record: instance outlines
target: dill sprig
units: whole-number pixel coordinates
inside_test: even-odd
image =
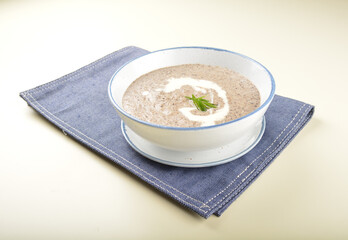
[[[204,112],[211,108],[216,108],[217,106],[217,104],[210,103],[207,99],[204,99],[205,96],[199,97],[198,98],[196,97],[192,94],[192,97],[185,96],[186,99],[192,100],[197,109]]]

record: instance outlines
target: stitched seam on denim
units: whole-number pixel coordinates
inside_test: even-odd
[[[312,106],[309,106],[304,112],[303,114],[289,132],[284,137],[274,149],[268,155],[263,161],[259,164],[243,179],[242,180],[240,184],[233,189],[227,194],[218,202],[211,207],[212,208],[213,208],[225,199],[235,191],[240,185],[244,183],[247,178],[260,166],[264,163],[270,161],[266,161],[274,152],[278,152],[276,150],[280,151],[281,150],[277,148],[286,140],[287,137],[290,133],[294,134],[293,130],[294,130],[299,123],[306,114],[308,110]],[[288,141],[284,142],[286,143]],[[223,205],[222,203],[221,207]]]
[[[49,111],[44,107],[29,93],[28,93],[24,95],[28,95],[38,104],[34,104],[38,106],[39,106],[48,113],[67,126],[83,136],[94,142],[112,153],[122,159],[136,168],[137,168],[146,174],[150,176],[158,181],[164,185],[170,188],[188,198],[197,202],[204,205],[198,207],[198,205],[195,205],[195,207],[200,208],[206,208],[210,209],[210,207],[202,202],[202,201],[195,199],[192,197],[165,183],[151,174],[147,172],[141,168],[135,165],[123,157],[111,150],[106,147],[95,140],[89,137],[78,130],[71,126],[67,123],[60,119]],[[93,144],[89,143],[90,144],[95,147]],[[183,201],[185,201],[183,199],[179,198]],[[28,101],[33,102],[28,99]],[[53,121],[52,117],[50,119]],[[55,120],[54,122],[58,124]]]
[[[267,159],[269,159],[264,166],[257,171],[255,176],[254,177],[254,178],[249,179],[249,180],[244,187],[240,189],[234,194],[230,197],[229,196],[229,200],[227,200],[227,202],[234,197],[240,193],[244,188],[248,186],[248,185],[263,169],[268,166],[268,163],[274,158],[271,158],[271,157]],[[284,142],[285,144],[289,142],[296,133],[296,131],[295,131],[291,134],[290,138],[286,139],[288,140]],[[277,149],[277,151],[272,155],[275,155],[283,149]],[[312,107],[310,105],[306,110],[304,114],[305,115],[307,111]],[[218,208],[219,209],[226,203],[221,203]],[[261,166],[264,162],[261,162],[257,167],[257,168]],[[243,179],[241,184],[239,184],[239,186],[246,180],[244,179]],[[309,118],[308,116],[307,119]],[[300,125],[299,127],[301,127]]]
[[[118,164],[119,163],[125,167],[130,169],[138,174],[150,182],[154,184],[158,187],[162,189],[170,194],[188,205],[189,205],[204,213],[208,213],[199,207],[193,204],[186,201],[180,197],[171,192],[170,192],[165,188],[159,185],[142,174],[130,166],[126,164],[116,157],[114,157],[102,150],[96,146],[70,131],[70,133],[74,136],[87,144],[89,144],[99,151],[112,159],[117,160]],[[27,94],[38,104],[36,104],[28,99],[27,100],[33,104],[35,106],[37,106],[38,111],[39,111],[49,119],[56,124],[67,131],[69,131],[69,129],[60,124],[49,116],[43,111],[44,110],[51,114],[52,115],[51,113],[40,104],[36,101],[37,100],[30,95],[32,94]],[[114,153],[117,156],[141,170],[146,173],[148,173],[147,172],[136,166],[117,154]],[[95,143],[97,143],[113,153],[113,151],[110,150],[97,142]],[[63,121],[56,117],[58,120],[64,123]],[[43,110],[38,109],[40,108],[44,109]],[[192,197],[186,196],[190,198]],[[152,176],[151,174],[148,175]],[[156,179],[158,178],[153,177]],[[177,192],[181,193],[180,191]]]
[[[176,197],[185,203],[196,208],[200,211],[206,213],[209,211],[205,211],[200,208],[206,207],[210,208],[211,207],[204,205],[199,207],[184,200],[178,196],[172,193],[172,195]],[[276,149],[285,139],[290,132],[292,132],[295,127],[300,121],[302,119],[306,112],[302,115],[302,116],[294,126],[283,139],[277,146],[265,159],[266,160]],[[155,182],[149,179],[134,169],[132,167],[128,166],[129,168],[160,188],[166,191],[168,190],[159,185]],[[106,153],[99,148],[90,143],[86,141],[82,138],[72,133],[73,135],[81,140],[86,143],[90,144],[101,152],[112,158],[113,158],[111,155]],[[53,116],[64,123],[66,123],[65,122],[55,116],[46,109],[39,103],[37,101],[29,92],[28,95],[44,109]],[[303,104],[300,109],[292,120],[286,127],[285,129],[288,127],[291,122],[293,122],[296,117],[299,114],[300,110],[307,104]],[[222,201],[232,193],[237,188],[235,188],[221,200],[213,206],[211,208],[212,208]],[[54,122],[55,122],[59,125],[67,130],[69,130],[68,129],[64,127],[51,118],[42,111],[41,112]],[[128,167],[118,159],[114,157],[119,163],[126,167]],[[95,141],[98,144],[113,153],[113,151],[109,149]],[[249,173],[249,175],[245,177],[242,181],[242,184],[250,175]],[[258,167],[263,163],[266,161],[264,161],[258,165],[251,173]],[[117,155],[123,159],[128,162],[128,160],[127,160],[115,153],[113,154]],[[184,194],[177,190],[180,193],[192,199],[191,197],[185,194]],[[142,169],[134,165],[136,167],[143,171]],[[310,108],[310,106],[309,106],[306,111]],[[279,137],[282,133],[277,137],[278,139]],[[172,187],[168,185],[169,187],[174,188]],[[133,165],[133,164],[129,162],[129,163]],[[152,176],[151,174],[148,175]],[[156,179],[158,178],[153,177]],[[168,184],[163,183],[166,185]]]
[[[225,192],[239,177],[241,177],[242,174],[245,173],[248,168],[257,160],[270,149],[273,145],[284,132],[292,123],[296,118],[301,111],[302,109],[306,104],[303,104],[299,109],[295,116],[294,117],[282,131],[270,145],[267,149],[266,149],[257,157],[240,173],[238,175],[235,179],[232,180],[232,182],[217,194],[210,199],[206,202],[204,203],[207,204],[213,200],[221,194]]]
[[[86,72],[86,71],[90,70],[94,68],[98,65],[113,58],[126,51],[127,50],[134,48],[132,45],[131,47],[127,47],[123,49],[119,50],[96,61],[69,74],[59,78],[58,79],[48,83],[42,85],[35,89],[28,90],[32,93],[36,93],[50,88],[57,85],[65,82],[73,78],[76,78]]]

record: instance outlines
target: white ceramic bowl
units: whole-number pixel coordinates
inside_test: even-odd
[[[239,156],[246,153],[261,137],[264,129],[264,115],[275,94],[275,82],[270,72],[262,65],[256,61],[248,57],[241,54],[221,49],[202,47],[179,47],[152,52],[129,62],[119,69],[113,76],[110,81],[108,91],[110,100],[129,131],[131,131],[130,135],[140,138],[148,144],[153,145],[155,149],[141,150],[141,141],[130,142],[129,136],[124,135],[133,148],[144,155],[154,160],[165,163],[175,161],[175,159],[164,159],[167,155],[175,153],[181,154],[185,153],[185,157],[180,160],[180,164],[171,164],[179,166],[186,166],[186,159],[188,166],[191,166],[192,160],[186,153],[210,151],[216,149],[221,149],[222,146],[228,146],[234,156]],[[260,93],[261,99],[261,106],[254,111],[238,119],[217,125],[201,127],[189,128],[161,126],[140,120],[129,114],[122,107],[122,98],[129,85],[140,76],[156,69],[171,66],[180,65],[183,64],[203,64],[219,66],[228,68],[241,74],[248,78],[256,86]],[[209,162],[216,162],[220,163],[235,159],[235,157],[229,158],[223,155],[223,159],[213,159],[209,158],[202,162],[197,159],[192,166],[209,165],[216,165]],[[149,151],[158,151],[159,148],[163,153],[160,157],[152,155]]]

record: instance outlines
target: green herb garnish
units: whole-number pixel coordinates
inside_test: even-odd
[[[197,98],[192,94],[192,97],[185,96],[186,99],[192,100],[197,109],[204,112],[211,108],[216,108],[217,106],[217,104],[210,103],[208,100],[204,99],[205,96],[204,96]]]

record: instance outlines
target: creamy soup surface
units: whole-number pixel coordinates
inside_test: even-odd
[[[258,90],[252,82],[238,73],[222,67],[198,64],[186,64],[158,69],[141,76],[130,85],[123,96],[122,103],[124,110],[139,119],[152,123],[160,125],[178,127],[196,127],[214,125],[230,121],[241,117],[251,112],[260,106],[260,95]],[[203,97],[211,103],[217,104],[217,108],[211,108],[204,112],[197,109],[192,100],[187,99],[185,96],[192,97],[192,93],[195,97]]]

